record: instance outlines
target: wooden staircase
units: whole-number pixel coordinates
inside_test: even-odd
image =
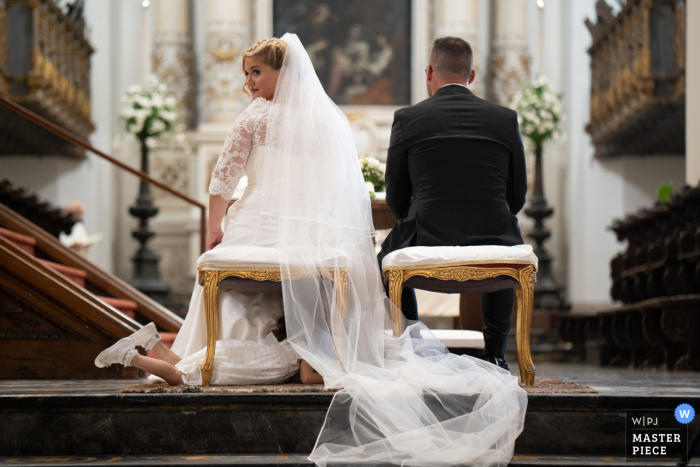
[[[165,344],[171,344],[182,323],[182,319],[113,275],[108,273],[64,246],[53,236],[5,206],[0,204],[0,368],[0,379],[81,379],[132,378],[145,376],[139,369],[116,366],[101,370],[94,366],[94,360],[98,353],[118,340],[136,331],[143,324],[154,321]]]

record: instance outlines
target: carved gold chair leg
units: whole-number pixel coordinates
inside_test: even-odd
[[[210,386],[215,350],[219,327],[218,298],[218,289],[219,275],[218,271],[212,270],[200,271],[200,282],[204,288],[204,299],[207,335],[207,349],[205,359],[201,368],[202,380],[202,384],[206,387]]]
[[[344,325],[347,308],[348,292],[348,275],[347,271],[341,271],[338,273],[333,273],[336,296],[336,304],[338,311],[338,316],[332,318],[332,328],[334,344],[341,366],[345,366],[345,355],[343,338],[345,333]]]
[[[403,330],[402,329],[400,312],[401,304],[401,298],[403,286],[404,275],[403,270],[391,270],[389,273],[389,296],[390,300],[393,305],[391,309],[391,315],[393,326],[393,333],[394,337],[400,336]]]
[[[341,271],[338,275],[338,279],[336,282],[336,299],[338,304],[338,308],[341,319],[344,321],[346,316],[348,296],[349,290],[348,284],[349,278],[347,271]]]
[[[519,270],[519,277],[520,287],[515,288],[517,304],[517,313],[516,344],[521,381],[528,386],[533,386],[535,379],[535,367],[532,361],[530,350],[530,332],[534,293],[534,286],[533,267],[531,266]]]

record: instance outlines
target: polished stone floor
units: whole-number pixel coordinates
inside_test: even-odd
[[[122,389],[127,387],[150,382],[145,379],[131,379],[129,380],[0,380],[0,396],[15,395],[40,395],[44,394],[48,395],[69,394],[116,394]]]
[[[680,396],[685,395],[700,396],[700,373],[686,372],[643,371],[629,368],[605,368],[583,364],[540,363],[536,364],[536,379],[568,381],[592,387],[604,395],[613,395]],[[0,380],[0,395],[81,394],[116,394],[120,390],[127,387],[147,383],[147,380]],[[508,362],[513,374],[519,375],[517,362]]]
[[[550,380],[569,381],[588,386],[605,395],[675,395],[687,395],[700,396],[700,372],[690,372],[643,371],[631,368],[619,368],[603,367],[581,364],[559,363],[543,363],[536,364],[536,378]],[[517,361],[508,364],[513,374],[519,375]]]

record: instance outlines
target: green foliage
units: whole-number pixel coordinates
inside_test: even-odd
[[[669,202],[673,193],[674,185],[672,182],[664,182],[659,185],[658,190],[658,196],[657,198],[659,202],[664,203]]]
[[[375,192],[380,192],[385,190],[386,184],[385,180],[386,164],[381,162],[375,158],[371,157],[362,157],[360,160],[360,164],[364,180],[372,184]]]

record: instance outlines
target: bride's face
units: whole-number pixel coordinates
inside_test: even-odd
[[[263,97],[268,100],[273,99],[280,70],[276,70],[265,64],[262,60],[254,56],[252,57],[246,57],[244,67],[246,79],[245,83],[253,98]]]

